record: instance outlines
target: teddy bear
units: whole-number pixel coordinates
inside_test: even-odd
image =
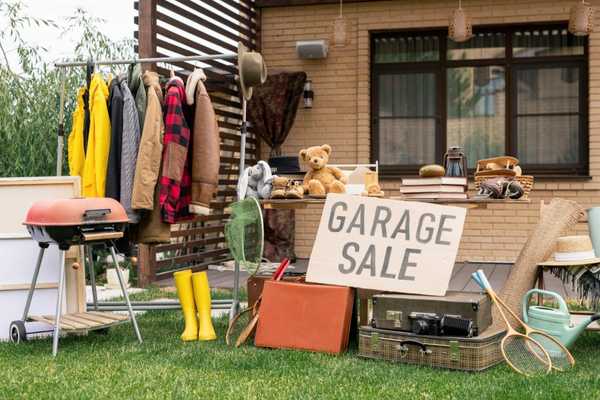
[[[302,149],[299,153],[299,158],[308,165],[309,169],[306,173],[303,182],[304,191],[314,197],[325,197],[327,193],[345,193],[345,185],[347,182],[347,178],[340,169],[333,167],[327,165],[332,149],[327,143],[321,146],[314,146],[307,149]]]
[[[272,180],[277,177],[272,174],[270,167],[266,162],[261,160],[256,165],[246,168],[238,183],[237,190],[239,198],[242,199],[249,197],[253,197],[259,199],[266,199],[270,198],[272,187]]]

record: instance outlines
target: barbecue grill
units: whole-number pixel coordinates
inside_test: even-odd
[[[129,221],[125,211],[118,201],[110,198],[73,198],[75,199],[44,200],[36,202],[29,210],[24,223],[33,239],[40,243],[48,243],[57,244],[61,250],[66,250],[72,245],[77,245],[92,241],[114,239],[122,237],[125,227]]]
[[[116,200],[108,198],[75,198],[71,199],[45,200],[34,203],[28,211],[24,224],[34,240],[38,242],[40,249],[22,320],[13,321],[10,326],[10,337],[13,342],[18,343],[27,340],[26,321],[42,321],[53,325],[53,355],[57,354],[59,337],[61,329],[72,332],[79,332],[99,329],[103,329],[128,320],[124,315],[98,311],[94,268],[91,253],[91,246],[101,244],[109,248],[129,314],[137,339],[142,343],[141,335],[129,299],[122,274],[118,264],[113,240],[121,238],[129,221],[124,209]],[[65,252],[73,245],[85,245],[93,297],[94,311],[83,313],[61,315],[61,308],[64,291],[65,262]],[[59,264],[60,268],[56,312],[55,316],[29,316],[29,311],[38,276],[45,250],[50,244],[59,245]]]

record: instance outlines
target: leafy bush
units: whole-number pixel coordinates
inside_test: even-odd
[[[0,18],[6,21],[0,31],[0,53],[3,57],[0,61],[0,176],[41,176],[56,175],[56,159],[57,135],[59,120],[61,78],[64,73],[65,149],[67,136],[70,130],[71,114],[75,106],[77,88],[85,83],[85,68],[81,67],[58,69],[45,59],[48,53],[45,48],[32,45],[25,41],[22,34],[23,30],[31,27],[44,26],[57,30],[62,35],[75,33],[80,40],[72,46],[73,59],[80,60],[95,59],[133,58],[133,40],[114,41],[101,32],[100,27],[104,21],[89,15],[82,9],[77,9],[72,17],[66,18],[61,24],[62,28],[54,21],[26,16],[26,9],[21,1],[10,1],[0,0]],[[7,56],[7,50],[16,47],[18,57],[17,66],[12,66]],[[65,150],[63,168],[64,175],[68,172]],[[111,69],[113,75],[122,71]]]

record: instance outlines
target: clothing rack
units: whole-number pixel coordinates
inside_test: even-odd
[[[237,53],[220,53],[222,54],[186,56],[140,58],[113,60],[64,61],[55,63],[55,68],[61,68],[59,124],[58,128],[57,149],[57,157],[56,176],[62,176],[64,141],[64,109],[66,78],[64,69],[68,68],[105,65],[121,65],[146,63],[150,64],[163,63],[172,63],[190,61],[237,60]],[[242,121],[240,129],[240,151],[239,174],[245,169],[245,153],[247,129],[247,102],[241,92],[240,97],[242,101]],[[236,261],[234,269],[234,285],[229,316],[230,320],[239,312],[239,292],[240,266]],[[132,306],[134,310],[161,309],[172,309],[178,305],[178,301],[164,302],[159,306],[152,302],[139,302]],[[102,306],[102,311],[121,310],[127,304],[111,302],[97,302],[98,306]],[[224,300],[215,300],[212,305],[216,309],[224,309]],[[238,201],[241,200],[238,195]]]

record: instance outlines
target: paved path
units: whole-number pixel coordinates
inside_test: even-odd
[[[484,270],[493,288],[497,291],[501,289],[508,276],[512,264],[508,263],[489,263],[463,262],[455,265],[449,287],[449,290],[465,291],[479,291],[478,287],[471,279],[471,273],[479,269]],[[222,270],[211,269],[207,270],[210,287],[217,289],[229,289],[233,288],[233,272],[229,270]],[[546,289],[560,294],[564,297],[575,297],[575,293],[568,285],[564,285],[559,279],[546,272],[545,277]],[[294,265],[296,271],[302,271],[306,269],[308,260],[304,259],[300,259]],[[166,279],[156,283],[162,287],[174,286],[172,279]],[[240,277],[240,286],[245,288],[248,274],[243,271]]]

